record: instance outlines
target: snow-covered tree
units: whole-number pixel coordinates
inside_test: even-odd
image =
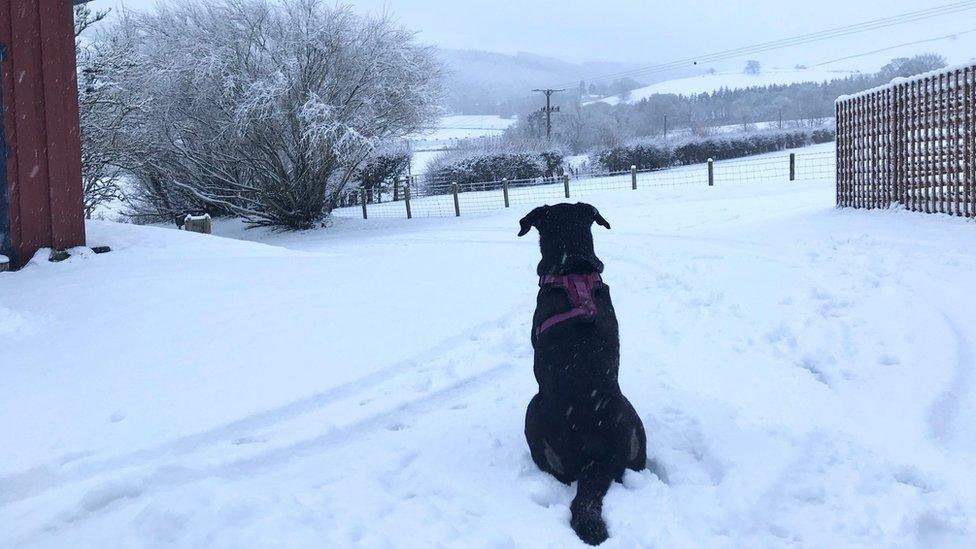
[[[129,166],[139,155],[134,145],[125,139],[126,128],[142,108],[137,98],[126,90],[121,83],[133,66],[126,51],[113,40],[87,40],[82,35],[108,15],[108,11],[95,12],[85,5],[75,7],[75,27],[80,121],[82,148],[82,178],[86,218],[90,218],[95,210],[100,206],[123,198],[122,180],[125,166]]]
[[[418,43],[413,33],[398,26],[386,17],[360,17],[346,7],[323,0],[222,0],[161,5],[151,14],[127,13],[115,31],[133,45],[140,73],[128,84],[151,102],[148,111],[131,139],[147,144],[149,160],[135,170],[136,190],[133,198],[135,213],[166,219],[193,210],[236,215],[256,226],[274,226],[295,229],[309,228],[325,217],[378,145],[429,125],[437,114],[441,69],[431,48]]]

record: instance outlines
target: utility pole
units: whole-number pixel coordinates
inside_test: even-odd
[[[546,105],[542,110],[546,115],[546,129],[547,141],[551,142],[552,134],[552,125],[551,116],[553,112],[559,112],[560,108],[551,106],[551,97],[553,93],[556,93],[566,91],[565,89],[535,89],[532,91],[537,92],[544,93],[546,97]]]

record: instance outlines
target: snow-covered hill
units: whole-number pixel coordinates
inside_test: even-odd
[[[821,82],[844,78],[858,73],[842,70],[791,69],[787,70],[767,70],[755,75],[746,74],[740,70],[736,72],[723,72],[692,77],[669,80],[631,91],[625,98],[614,96],[599,100],[612,105],[623,102],[628,103],[635,103],[657,94],[666,94],[689,95],[712,92],[722,89],[741,89],[760,86],[783,85],[806,82]]]
[[[90,242],[114,246],[108,255],[79,254],[62,264],[38,263],[16,273],[0,273],[0,548],[578,547],[567,520],[574,490],[535,469],[522,434],[525,406],[535,390],[529,331],[537,286],[535,237],[514,237],[525,206],[482,215],[433,219],[337,219],[331,229],[287,234],[220,228],[249,242],[159,228],[90,222]],[[976,296],[970,291],[976,258],[973,223],[938,215],[835,210],[832,181],[616,190],[587,196],[612,223],[613,231],[594,230],[621,326],[621,384],[647,426],[653,469],[611,487],[604,506],[611,537],[605,547],[965,547],[976,535]]]

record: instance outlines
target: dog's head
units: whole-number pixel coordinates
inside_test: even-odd
[[[537,269],[539,275],[603,272],[604,265],[595,255],[591,226],[594,222],[610,230],[610,225],[594,206],[585,203],[550,205],[535,208],[520,220],[521,229],[518,236],[524,236],[534,227],[538,230],[540,237],[540,247],[543,257]]]

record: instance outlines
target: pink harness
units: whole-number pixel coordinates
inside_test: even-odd
[[[589,274],[551,275],[542,276],[539,283],[540,287],[553,286],[562,288],[566,290],[571,302],[571,309],[566,312],[557,314],[547,319],[537,328],[536,335],[538,336],[550,328],[558,324],[577,317],[592,319],[599,313],[593,297],[593,291],[603,283],[600,273],[591,273]]]

